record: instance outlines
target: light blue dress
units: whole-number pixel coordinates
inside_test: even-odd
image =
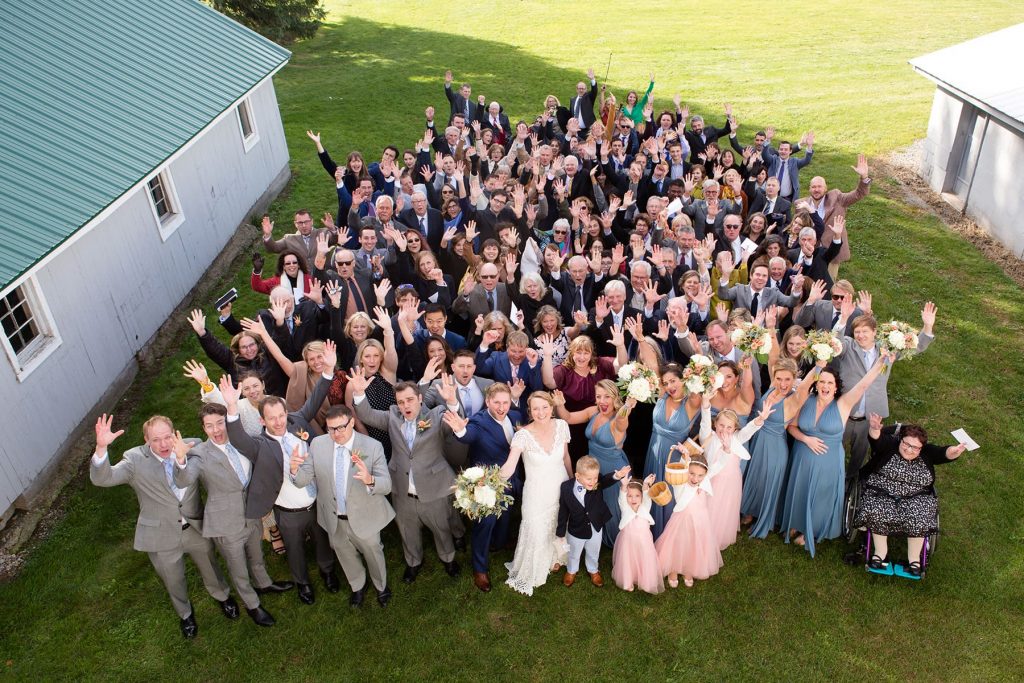
[[[654,473],[656,481],[664,481],[665,465],[672,446],[686,440],[693,425],[700,417],[700,410],[691,417],[687,413],[685,400],[673,414],[670,419],[666,420],[666,405],[668,397],[665,393],[656,403],[653,416],[653,429],[644,467],[644,477]],[[672,514],[674,507],[674,499],[665,506],[653,505],[651,513],[655,523],[651,530],[656,540],[659,537]]]
[[[791,469],[785,497],[782,524],[786,542],[790,541],[789,529],[795,529],[804,534],[806,549],[814,556],[816,542],[837,537],[841,534],[841,519],[844,500],[845,456],[842,442],[844,427],[837,403],[833,401],[824,410],[815,424],[816,400],[812,397],[805,402],[798,417],[798,427],[805,435],[820,438],[828,449],[823,455],[817,455],[801,442],[796,442],[793,447]]]
[[[751,457],[744,477],[741,513],[756,518],[749,535],[754,538],[765,538],[775,526],[781,516],[789,459],[789,449],[784,412],[784,402],[775,403],[775,410],[768,417],[760,430],[754,435],[749,451]],[[773,386],[765,396],[776,390]]]
[[[611,429],[611,419],[594,432],[593,427],[597,414],[587,424],[585,433],[588,440],[589,454],[599,462],[601,475],[616,471],[629,464],[625,454],[620,444],[615,442]],[[619,529],[619,523],[621,516],[618,500],[621,486],[617,483],[602,490],[604,499],[612,516],[603,529],[603,544],[612,548]]]

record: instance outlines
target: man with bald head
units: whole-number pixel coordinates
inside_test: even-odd
[[[703,199],[692,200],[693,182],[687,181],[684,188],[682,213],[686,214],[692,221],[696,239],[701,241],[706,234],[720,232],[726,215],[739,215],[742,209],[738,204],[731,200],[720,199],[720,186],[717,180],[707,179],[702,183]]]
[[[597,98],[597,89],[596,78],[593,68],[589,68],[587,74],[589,86],[583,81],[577,83],[574,97],[570,99],[569,113],[571,118],[575,118],[579,124],[579,139],[585,139],[588,130],[595,120],[594,109]]]
[[[859,175],[859,183],[853,191],[843,192],[837,189],[829,190],[823,177],[817,176],[812,179],[809,188],[809,196],[803,198],[794,203],[795,209],[805,208],[818,215],[825,227],[820,237],[820,246],[827,247],[833,242],[835,235],[833,228],[837,217],[845,217],[848,208],[868,194],[871,181],[868,164],[864,155],[860,153],[857,165],[851,168]],[[850,259],[849,237],[843,241],[838,255],[829,263],[828,271],[833,281],[838,278],[840,264]]]
[[[441,212],[429,206],[426,194],[420,191],[414,191],[412,195],[411,208],[404,209],[397,219],[406,226],[416,229],[423,235],[431,250],[435,253],[439,252],[444,230],[444,222]]]
[[[600,262],[590,264],[586,258],[577,255],[569,259],[567,270],[552,274],[541,273],[545,283],[561,293],[561,302],[559,308],[564,324],[573,325],[573,315],[577,310],[586,313],[592,308],[602,286],[601,282],[604,276],[600,271]]]
[[[507,115],[503,113],[501,105],[497,101],[493,101],[485,107],[485,99],[482,94],[478,99],[476,110],[476,117],[480,124],[482,129],[491,129],[494,135],[494,143],[505,146],[512,136],[512,129]]]
[[[498,267],[492,263],[486,263],[480,267],[476,280],[467,274],[461,294],[453,303],[453,312],[465,320],[471,323],[480,315],[485,316],[492,312],[499,311],[507,317],[511,316],[511,299],[506,285],[498,281]]]

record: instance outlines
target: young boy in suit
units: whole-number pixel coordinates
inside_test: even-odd
[[[568,587],[573,585],[582,555],[586,552],[586,566],[592,582],[597,588],[604,585],[599,570],[598,561],[604,526],[611,518],[611,513],[600,490],[613,485],[628,475],[630,469],[628,465],[616,471],[601,476],[599,462],[591,456],[585,456],[576,463],[574,479],[565,480],[561,486],[556,536],[563,542],[567,539],[569,546],[567,570],[562,583]]]

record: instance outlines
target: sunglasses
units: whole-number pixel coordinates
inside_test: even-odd
[[[481,274],[479,277],[480,279],[487,280],[496,279],[498,275],[485,275]]]
[[[344,265],[346,266],[351,265],[355,262],[352,260],[348,260],[344,261],[335,261],[336,265]]]

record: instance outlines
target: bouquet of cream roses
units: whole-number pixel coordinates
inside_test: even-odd
[[[454,507],[471,519],[476,520],[489,515],[499,516],[513,503],[513,497],[506,492],[508,481],[500,476],[500,466],[494,465],[484,467],[476,466],[465,469],[457,477],[453,489],[455,496]]]
[[[705,355],[697,354],[691,357],[683,373],[683,382],[688,392],[701,394],[709,394],[723,385],[724,377],[712,359]]]
[[[760,325],[743,322],[731,334],[732,343],[743,353],[755,357],[758,362],[764,364],[768,359],[773,343],[772,336],[767,329]]]
[[[891,352],[897,360],[908,359],[916,355],[919,339],[917,330],[906,323],[894,320],[879,325],[877,337],[878,343],[882,350]]]
[[[822,361],[829,362],[844,351],[842,341],[827,330],[813,330],[807,333],[806,345],[802,353],[803,360],[810,362]]]
[[[632,398],[641,403],[654,403],[657,398],[659,383],[657,375],[643,364],[634,362],[619,367],[616,384],[623,399]]]

